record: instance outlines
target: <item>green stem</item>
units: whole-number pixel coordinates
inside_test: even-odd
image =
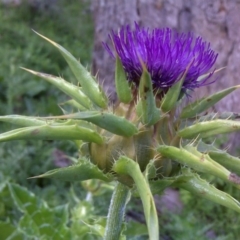
[[[118,240],[120,236],[122,226],[122,222],[124,217],[125,209],[129,194],[129,192],[128,188],[124,185],[118,182],[113,193],[107,218],[107,222],[104,240]]]
[[[119,174],[125,174],[129,175],[133,178],[135,185],[136,183],[137,190],[142,201],[144,213],[148,229],[149,235],[149,239],[154,240],[158,240],[159,238],[159,230],[158,217],[155,204],[154,199],[151,192],[147,177],[145,177],[143,173],[142,173],[138,163],[137,163],[131,159],[124,156],[121,156],[115,163],[112,170]],[[148,164],[146,171],[148,174],[148,168]]]

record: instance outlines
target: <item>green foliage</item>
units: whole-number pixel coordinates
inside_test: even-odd
[[[137,96],[129,93],[129,89],[121,64],[117,66],[116,77],[117,93],[121,103],[131,103],[127,110],[124,104],[118,103],[116,109],[106,109],[107,99],[95,80],[84,67],[89,60],[93,30],[89,15],[83,12],[89,11],[89,6],[80,1],[82,9],[81,14],[77,2],[61,0],[58,8],[44,13],[39,10],[29,11],[28,5],[23,5],[18,9],[4,7],[0,8],[0,20],[7,23],[0,26],[1,38],[0,54],[5,57],[1,59],[0,87],[5,90],[0,92],[0,114],[17,113],[28,115],[60,115],[60,109],[56,107],[56,102],[62,102],[64,116],[45,118],[37,118],[14,115],[0,118],[8,124],[1,126],[1,133],[13,124],[25,127],[1,135],[1,140],[28,139],[33,136],[37,139],[72,139],[77,146],[72,143],[39,142],[3,143],[0,149],[1,166],[0,179],[0,239],[103,239],[107,220],[101,215],[106,215],[109,199],[106,199],[114,185],[96,180],[85,181],[82,186],[77,183],[70,185],[59,180],[82,181],[93,177],[107,181],[115,179],[137,189],[142,201],[148,229],[152,239],[158,239],[158,222],[156,210],[149,184],[156,193],[161,193],[168,186],[179,187],[233,209],[239,212],[239,203],[226,192],[236,195],[231,186],[226,189],[224,182],[201,174],[210,181],[214,179],[217,189],[194,173],[181,171],[179,176],[169,176],[179,162],[201,172],[207,172],[234,183],[239,188],[239,178],[220,165],[234,169],[234,164],[240,160],[224,153],[206,151],[205,146],[200,150],[198,138],[211,136],[219,133],[235,131],[239,126],[227,116],[199,115],[239,86],[230,88],[187,106],[183,109],[182,118],[190,117],[197,118],[181,125],[174,118],[176,108],[182,96],[180,81],[171,88],[162,100],[155,101],[155,97],[164,93],[154,92],[148,72],[144,71]],[[181,189],[182,198],[187,207],[179,216],[165,213],[166,221],[160,222],[163,237],[169,236],[174,239],[205,239],[209,230],[214,230],[218,237],[214,239],[230,239],[238,235],[238,229],[232,226],[237,215],[230,211],[201,200],[197,201]],[[123,240],[125,233],[129,239],[146,239],[147,229],[145,225],[137,222],[126,222],[121,236]],[[48,171],[54,167],[50,154],[54,148],[60,148],[73,157],[67,159],[75,165]],[[47,83],[28,76],[17,67],[26,66],[49,73],[45,74],[25,69],[55,85],[72,99],[70,101]],[[57,52],[31,34],[30,27],[59,43],[58,44],[40,35],[55,46],[62,54],[76,78],[71,75],[63,60]],[[91,164],[88,160],[93,152],[100,158],[112,160],[109,166],[104,163]],[[187,141],[181,147],[180,138],[194,138],[196,145]],[[217,219],[218,213],[232,224],[227,226]],[[214,160],[219,157],[227,158],[231,165],[225,164],[222,158],[219,165]],[[85,158],[77,161],[77,151],[79,147]],[[25,188],[12,182],[18,182],[31,188],[39,197]],[[83,112],[72,114],[66,106],[72,107]],[[99,143],[86,146],[80,140]],[[60,45],[74,52],[74,57]],[[49,74],[61,74],[65,77],[55,77]],[[34,180],[25,180],[30,176],[37,176]],[[109,170],[115,170],[110,174],[104,174]],[[82,199],[87,195],[86,200],[79,200],[78,195]],[[71,83],[82,84],[76,87]],[[81,64],[77,59],[81,56]],[[189,127],[190,122],[195,125]],[[53,178],[49,180],[42,177]],[[231,114],[233,120],[235,115]],[[160,159],[158,152],[162,155]],[[138,102],[138,106],[133,105]],[[119,161],[114,163],[120,157]]]
[[[38,198],[32,193],[28,192],[27,189],[23,188],[16,184],[9,183],[3,182],[1,186],[0,198],[4,206],[9,204],[6,199],[16,208],[20,217],[18,218],[11,219],[10,222],[1,222],[2,226],[1,233],[1,239],[18,239],[15,237],[22,237],[22,239],[37,239],[67,239],[71,236],[67,226],[68,220],[68,212],[67,205],[63,206],[58,206],[54,208],[49,208],[46,202],[43,201]],[[6,232],[3,226],[4,224],[7,225]]]
[[[43,200],[25,188],[13,183],[5,181],[0,184],[0,200],[1,204],[0,219],[0,239],[18,240],[27,239],[25,240],[34,239],[57,239],[55,240],[64,239],[78,239],[95,240],[102,239],[97,235],[101,235],[105,226],[105,219],[100,216],[95,215],[96,211],[92,205],[92,201],[87,200],[81,201],[75,198],[75,203],[70,210],[68,204],[51,207]]]
[[[64,59],[52,48],[35,36],[31,30],[32,28],[49,36],[57,35],[57,41],[68,46],[71,51],[75,53],[78,58],[81,54],[81,61],[85,66],[90,60],[90,54],[92,46],[92,41],[88,41],[93,37],[93,27],[88,3],[71,1],[60,0],[55,8],[48,10],[44,10],[33,8],[26,3],[16,7],[0,4],[0,21],[5,23],[0,25],[1,38],[0,39],[0,53],[1,57],[0,62],[0,115],[5,115],[9,113],[32,115],[47,114],[61,114],[61,109],[57,106],[57,102],[62,102],[67,100],[67,98],[47,82],[39,81],[37,77],[29,77],[29,74],[20,69],[20,66],[27,66],[33,69],[43,69],[48,73],[65,75],[65,77],[75,81],[70,74],[70,70],[66,65]],[[58,147],[67,153],[77,151],[72,143],[58,143],[50,141],[46,143],[28,141],[28,143],[20,142],[15,142],[14,145],[10,144],[3,144],[0,149],[1,162],[1,171],[0,175],[12,178],[16,181],[36,189],[42,184],[36,184],[35,180],[29,181],[26,177],[37,175],[48,170],[53,167],[53,161],[51,158],[51,152]],[[4,132],[7,127],[12,126],[8,124],[0,124],[0,132]],[[34,166],[32,163],[31,158],[34,158]]]
[[[58,36],[56,40],[67,47],[78,57],[81,55],[81,62],[85,65],[89,63],[92,44],[93,27],[88,3],[72,1],[60,0],[56,9],[44,11],[32,8],[27,4],[20,5],[16,8],[0,4],[0,22],[5,24],[0,24],[0,30],[1,34],[0,41],[0,90],[0,115],[4,115],[8,113],[23,114],[29,115],[50,114],[57,115],[61,114],[61,109],[57,106],[57,102],[62,102],[67,100],[67,98],[47,82],[39,81],[37,77],[29,77],[28,73],[19,68],[22,66],[27,66],[37,70],[42,69],[49,73],[56,74],[60,74],[74,82],[75,81],[70,74],[70,70],[66,65],[64,59],[53,49],[34,35],[31,28],[52,37],[53,35]],[[71,185],[65,182],[60,182],[56,180],[42,179],[35,179],[29,180],[29,176],[35,176],[54,168],[55,168],[53,154],[57,148],[70,155],[77,156],[77,150],[74,144],[70,142],[36,141],[31,141],[21,142],[17,141],[10,143],[2,143],[0,150],[0,182],[4,182],[8,179],[27,187],[37,194],[37,199],[45,198],[44,204],[51,206],[47,212],[50,211],[52,217],[56,214],[56,218],[61,219],[57,215],[57,207],[68,202],[72,203],[74,202],[68,190]],[[17,229],[24,227],[28,228],[32,223],[28,221],[26,213],[21,213],[18,208],[14,203],[8,191],[1,191],[0,210],[0,234],[6,234],[0,236],[0,239],[6,239],[6,236],[16,230],[16,236],[10,239],[24,239],[24,236]],[[79,197],[84,197],[86,192],[80,184],[72,185]],[[0,131],[1,133],[12,127],[10,124],[0,124]],[[101,212],[105,205],[100,205],[99,210],[94,212]],[[19,218],[25,216],[22,224]],[[70,221],[70,215],[68,215],[68,224]],[[66,207],[64,211],[70,213]],[[89,233],[89,229],[85,227],[87,233]],[[87,216],[91,219],[91,214]],[[59,215],[61,208],[59,207]]]
[[[177,215],[170,215],[168,218],[169,223],[166,226],[166,232],[171,231],[173,237],[176,236],[180,236],[179,239],[190,239],[194,237],[194,239],[209,239],[211,235],[212,239],[223,240],[229,240],[237,238],[240,232],[238,227],[240,223],[239,220],[238,213],[224,207],[220,206],[201,198],[200,197],[197,201],[188,191],[182,190],[180,192],[182,201],[183,200],[185,207],[181,214]],[[222,184],[217,183],[216,179],[211,179],[218,187],[225,191],[227,191],[237,199],[239,199],[239,192],[234,189],[234,187],[227,187]],[[187,231],[183,230],[187,228]]]
[[[86,65],[90,59],[89,57],[92,45],[89,42],[89,38],[92,39],[93,31],[91,17],[89,13],[89,5],[82,2],[66,1],[60,0],[56,9],[49,12],[32,9],[27,5],[23,4],[17,8],[1,5],[0,10],[0,20],[5,23],[0,25],[1,38],[0,41],[0,53],[1,57],[0,62],[1,69],[0,76],[0,89],[4,89],[0,94],[1,103],[0,110],[1,115],[12,112],[26,112],[34,115],[39,114],[41,109],[41,114],[47,113],[58,114],[61,112],[56,107],[56,99],[58,102],[64,99],[55,88],[44,82],[39,81],[38,84],[19,68],[21,66],[27,66],[33,69],[42,69],[51,74],[60,74],[68,78],[70,72],[61,56],[53,49],[32,34],[31,28],[41,32],[50,37],[54,35],[59,36],[55,39],[60,43],[68,47],[77,57],[81,56],[81,62]]]

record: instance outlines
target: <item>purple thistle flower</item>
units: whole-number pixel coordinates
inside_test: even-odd
[[[135,22],[135,30],[131,31],[130,26],[122,27],[118,33],[112,32],[109,36],[113,42],[115,51],[113,50],[105,43],[103,43],[110,55],[115,59],[115,52],[118,54],[125,70],[128,80],[138,85],[143,70],[142,63],[144,63],[151,76],[154,89],[161,89],[165,91],[175,83],[182,75],[190,63],[191,63],[182,87],[182,91],[191,90],[211,83],[215,81],[207,82],[207,80],[212,76],[213,71],[208,74],[201,80],[197,79],[202,75],[208,73],[214,64],[217,58],[217,54],[210,48],[210,43],[204,42],[201,37],[194,38],[193,33],[179,33],[168,28],[162,29],[154,29],[151,31],[147,28],[142,28]]]

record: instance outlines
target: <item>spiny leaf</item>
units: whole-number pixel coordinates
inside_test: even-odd
[[[23,127],[38,126],[46,125],[46,120],[42,120],[38,119],[35,117],[31,117],[19,115],[9,115],[5,116],[0,116],[0,121],[9,123],[19,125]]]
[[[197,174],[193,174],[188,178],[187,182],[184,178],[179,177],[178,181],[173,185],[183,188],[196,195],[207,199],[217,203],[234,210],[240,213],[240,203],[235,199],[228,194],[215,188],[215,187],[199,177]]]
[[[134,161],[131,159],[124,156],[121,156],[115,163],[113,167],[113,170],[119,174],[122,174],[129,175],[133,178],[134,182],[135,183],[139,194],[142,201],[144,210],[145,218],[147,222],[149,236],[151,240],[158,240],[159,238],[159,229],[157,213],[153,197],[151,192],[149,186],[148,182],[141,171],[138,164]]]
[[[0,121],[1,121],[17,125],[23,127],[43,126],[45,125],[52,126],[62,126],[77,125],[80,127],[82,127],[96,131],[96,127],[92,124],[85,121],[79,120],[75,120],[71,119],[63,120],[54,119],[54,120],[47,119],[44,117],[33,117],[18,115],[8,115],[6,116],[0,116]]]
[[[116,59],[115,77],[115,80],[116,92],[119,100],[124,103],[129,103],[132,99],[131,89],[127,80],[125,71],[124,70],[122,63],[120,60],[119,56],[117,54]]]
[[[78,87],[70,83],[59,77],[51,76],[53,75],[37,72],[29,69],[23,68],[21,68],[33,74],[46,80],[58,88],[63,92],[69,96],[81,105],[88,109],[90,108],[92,104],[88,97],[82,92],[81,88]]]
[[[206,154],[205,154],[198,152],[196,148],[192,146],[188,145],[181,149],[176,147],[170,146],[162,145],[157,148],[157,150],[164,156],[170,158],[178,162],[183,165],[186,165],[198,171],[210,174],[214,176],[216,176],[224,180],[225,181],[235,185],[236,187],[240,189],[240,178],[236,174],[232,173],[222,166],[213,160]]]
[[[156,123],[160,118],[160,111],[156,106],[155,97],[153,93],[151,77],[144,66],[143,67],[143,72],[140,81],[139,92],[140,100],[138,104],[138,107],[140,107],[140,111],[138,110],[137,112],[142,120],[143,124],[150,126]]]
[[[121,136],[129,137],[137,133],[137,129],[134,124],[133,124],[124,118],[115,115],[110,113],[101,112],[93,111],[89,111],[85,112],[81,112],[72,114],[53,117],[49,117],[46,119],[52,119],[56,118],[61,119],[79,119],[83,120],[88,121],[108,131]]]
[[[239,113],[231,112],[223,112],[221,113],[210,113],[206,115],[202,116],[196,120],[196,122],[200,122],[213,120],[218,119],[233,120],[238,119],[240,118],[240,114]]]
[[[194,194],[198,197],[204,198],[231,209],[236,211],[240,213],[240,203],[235,199],[228,194],[224,192],[219,190],[212,185],[207,182],[199,177],[199,175],[190,171],[190,169],[183,168],[182,170],[183,174],[179,176],[175,177],[157,180],[150,183],[151,188],[153,193],[156,194],[161,194],[163,190],[167,187],[179,187],[184,189]]]
[[[211,96],[205,97],[190,104],[185,107],[182,111],[180,116],[182,119],[194,117],[199,114],[205,111],[214,105],[218,102],[223,98],[228,95],[232,92],[240,87],[240,85],[236,85],[238,86],[231,87],[213,94]]]
[[[225,151],[217,148],[217,147],[212,144],[207,144],[201,140],[196,143],[197,149],[200,152],[204,152],[202,153],[208,154],[211,159],[225,167],[231,171],[237,173],[239,176],[240,174],[240,158],[233,156]]]
[[[212,73],[207,73],[202,75],[198,77],[197,81],[200,82],[210,75],[215,74],[226,68],[227,67],[223,67],[221,68],[220,68],[216,70]]]
[[[99,134],[92,130],[87,128],[77,126],[77,125],[58,126],[42,125],[44,126],[32,127],[28,127],[16,129],[5,133],[0,134],[0,142],[16,140],[27,140],[31,139],[38,140],[83,140],[87,142],[94,142],[99,144],[103,143],[103,139],[102,138]]]
[[[184,82],[186,75],[189,69],[193,62],[192,60],[184,72],[182,76],[180,76],[180,80],[179,78],[174,85],[170,88],[164,96],[162,102],[161,109],[165,112],[171,111],[176,105],[177,102],[179,98],[183,82]]]
[[[58,179],[64,181],[68,181],[73,182],[78,181],[82,181],[90,179],[99,179],[105,181],[110,181],[111,179],[109,176],[105,175],[102,171],[98,169],[98,167],[90,162],[86,159],[81,159],[77,164],[70,166],[62,168],[55,169],[47,172],[38,176],[32,177],[30,178],[51,178]]]
[[[84,107],[76,101],[73,99],[71,99],[69,100],[59,104],[60,108],[62,106],[70,106],[77,110],[83,111],[87,109]]]
[[[214,136],[218,134],[222,134],[227,133],[238,131],[240,130],[240,122],[236,121],[229,120],[225,120],[217,119],[219,120],[214,120],[210,121],[200,122],[188,127],[184,128],[176,133],[180,136],[180,137],[190,139],[198,137],[200,138],[204,138]]]
[[[209,154],[209,156],[214,160],[220,164],[224,166],[232,171],[236,172],[234,173],[240,174],[240,159],[237,157],[233,156],[228,153],[224,151],[211,151],[207,153]]]
[[[200,152],[209,153],[211,151],[223,151],[221,150],[220,150],[215,146],[212,144],[206,144],[204,141],[200,140],[201,141],[197,141],[195,145],[196,145],[198,151]]]
[[[47,41],[57,48],[63,56],[67,62],[73,73],[81,85],[82,87],[83,92],[91,99],[93,103],[100,107],[105,108],[106,108],[107,104],[107,99],[106,97],[93,77],[81,64],[81,63],[74,58],[73,55],[64,48],[58,44],[42,35],[34,31],[34,32]]]
[[[164,114],[157,124],[156,130],[154,130],[158,133],[155,135],[159,137],[159,141],[157,142],[161,143],[160,142],[164,144],[170,144],[171,140],[172,142],[174,132],[172,127],[170,123],[169,125],[170,118],[169,114]]]

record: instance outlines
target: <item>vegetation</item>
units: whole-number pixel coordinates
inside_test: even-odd
[[[56,165],[67,164],[72,161],[66,155],[77,156],[77,149],[71,142],[39,141],[14,141],[0,144],[0,239],[99,239],[96,234],[102,231],[106,220],[102,217],[106,215],[113,186],[96,180],[88,181],[82,184],[71,184],[51,179],[26,179],[32,176],[38,175],[48,171]],[[93,28],[88,4],[81,2],[61,0],[57,8],[46,11],[35,9],[30,9],[29,5],[22,5],[17,8],[0,5],[0,21],[5,23],[0,25],[0,115],[11,114],[19,114],[32,116],[61,115],[61,110],[55,103],[61,103],[67,100],[65,96],[49,84],[30,75],[19,68],[21,66],[48,73],[62,76],[70,81],[75,82],[61,55],[33,33],[31,29],[41,33],[65,47],[77,57],[81,58],[81,62],[85,65],[90,63],[93,34]],[[179,214],[165,212],[160,215],[161,233],[165,239],[207,239],[212,238],[220,240],[235,239],[239,234],[239,214],[220,206],[218,206],[200,198],[197,202],[187,191],[180,190],[181,198],[184,204],[184,210]],[[128,236],[135,236],[128,239],[147,239],[145,226],[141,223],[131,221],[126,223],[132,226],[128,230]],[[239,200],[240,196],[238,191],[213,178],[209,180],[221,189],[226,191]],[[140,207],[129,205],[128,212],[139,211]],[[0,132],[5,132],[9,125],[1,123]],[[135,237],[138,231],[139,236]]]

